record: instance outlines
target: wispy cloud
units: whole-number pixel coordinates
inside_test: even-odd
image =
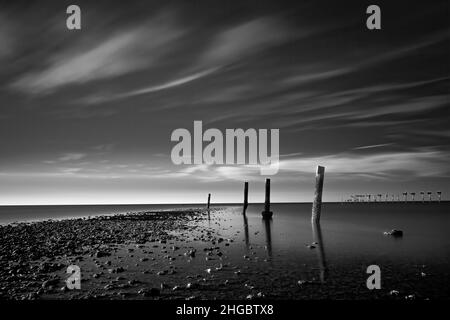
[[[12,87],[22,91],[34,93],[48,93],[62,86],[70,84],[83,84],[95,80],[115,77],[153,65],[164,54],[168,45],[182,35],[183,31],[166,22],[167,23],[151,23],[118,33],[100,42],[80,49],[78,45],[70,48],[63,52],[52,56],[41,66],[41,70],[28,72],[13,83]]]
[[[389,146],[393,145],[393,143],[383,143],[385,144],[380,144],[370,145],[362,146],[353,148],[353,150],[360,150],[369,149],[378,148],[382,147]]]
[[[218,67],[216,68],[212,68],[186,76],[166,82],[162,84],[150,86],[118,94],[98,94],[86,97],[80,100],[86,104],[91,104],[104,103],[104,102],[122,99],[138,96],[165,90],[177,87],[205,77],[220,69]]]
[[[447,160],[450,155],[448,152],[430,149],[418,149],[418,150],[406,152],[392,152],[362,155],[352,153],[348,153],[316,157],[299,157],[280,161],[280,170],[308,173],[317,165],[324,165],[328,173],[333,174],[342,174],[357,175],[362,174],[375,177],[383,176],[387,179],[401,173],[403,177],[413,178],[416,177],[437,177],[448,176],[450,172],[447,164]],[[403,174],[408,171],[407,175]]]
[[[64,153],[54,160],[44,160],[43,162],[48,164],[52,164],[64,162],[76,161],[84,158],[88,155],[84,153],[80,153],[74,152],[72,153]]]
[[[384,152],[372,154],[345,153],[322,156],[303,156],[294,154],[290,157],[285,157],[279,161],[279,174],[272,177],[275,179],[279,176],[283,176],[283,180],[297,179],[304,176],[310,176],[317,165],[324,165],[328,175],[332,175],[334,179],[346,179],[360,177],[389,180],[398,178],[407,179],[413,179],[419,177],[450,177],[450,171],[447,164],[447,160],[450,154],[446,152],[432,149],[418,149],[413,151],[397,152]],[[156,174],[161,178],[190,178],[200,181],[225,181],[229,180],[244,181],[261,181],[260,166],[256,165],[193,165],[169,171],[163,174]],[[374,148],[384,146],[380,144],[355,149]]]
[[[257,52],[278,44],[283,43],[291,37],[289,30],[278,21],[272,18],[258,18],[227,29],[216,36],[211,43],[208,50],[201,56],[198,63],[201,65],[212,66],[221,65],[236,61],[238,59],[248,57]],[[302,33],[297,33],[296,37],[304,36]]]

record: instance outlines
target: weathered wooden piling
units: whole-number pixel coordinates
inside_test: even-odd
[[[320,279],[323,284],[326,280],[328,268],[327,267],[324,247],[322,235],[320,223],[314,223],[313,221],[312,225],[313,239],[316,244],[318,249],[317,253],[319,262],[320,278]]]
[[[248,182],[245,182],[244,185],[244,214],[248,206]]]
[[[270,211],[270,179],[267,178],[266,180],[265,189],[265,202],[264,211],[262,211],[262,214],[263,218],[271,218],[274,212]]]
[[[318,223],[320,222],[320,218],[322,201],[322,193],[323,189],[324,177],[325,167],[321,166],[318,166],[317,169],[316,173],[315,190],[314,199],[312,209],[312,216],[311,218],[313,223]]]
[[[210,194],[209,192],[208,196],[207,209],[211,208],[210,207],[210,206],[211,192]]]

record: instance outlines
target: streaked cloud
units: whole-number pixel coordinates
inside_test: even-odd
[[[233,62],[239,59],[248,57],[257,52],[278,44],[285,42],[290,36],[289,30],[275,19],[265,17],[252,20],[227,29],[218,34],[211,43],[208,50],[200,57],[198,64],[209,66],[214,66],[221,65]],[[298,37],[304,34],[298,33],[295,35]]]
[[[81,48],[79,46],[71,47],[58,54],[52,56],[40,66],[41,70],[29,72],[18,79],[12,84],[13,88],[30,93],[48,93],[59,87],[71,84],[83,84],[91,81],[120,76],[153,65],[166,51],[167,46],[181,36],[183,31],[168,23],[162,24],[151,23],[128,30],[119,32],[95,44]]]
[[[200,79],[209,75],[220,69],[218,68],[211,68],[206,70],[193,74],[169,81],[162,84],[150,86],[118,94],[99,95],[99,94],[91,96],[81,99],[81,102],[88,104],[95,104],[122,99],[138,96],[174,88],[191,82]]]
[[[369,149],[378,148],[382,147],[389,146],[393,145],[393,143],[383,143],[385,144],[380,144],[370,145],[362,146],[353,148],[353,150],[360,150]]]

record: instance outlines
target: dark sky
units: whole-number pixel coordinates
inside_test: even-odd
[[[213,202],[242,201],[242,181],[250,180],[250,201],[262,201],[264,180],[257,168],[242,166],[173,165],[169,156],[174,143],[170,141],[171,132],[178,128],[192,129],[194,120],[202,120],[204,128],[280,128],[280,172],[272,178],[272,201],[311,201],[315,167],[319,164],[326,166],[324,201],[335,201],[354,193],[400,193],[404,191],[441,191],[448,200],[450,176],[448,161],[450,153],[448,1],[376,1],[381,8],[382,30],[369,31],[366,27],[368,1],[214,1],[129,1],[9,1],[0,3],[0,204],[143,203],[205,202],[207,192],[213,192]],[[66,27],[66,7],[77,3],[82,9],[82,31],[69,31]]]

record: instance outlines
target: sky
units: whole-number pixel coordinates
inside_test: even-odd
[[[279,129],[280,171],[272,177],[272,202],[300,202],[312,200],[316,165],[326,166],[323,201],[338,201],[352,194],[442,191],[443,199],[449,199],[450,188],[449,67],[448,1],[376,1],[381,9],[381,30],[367,30],[366,25],[368,1],[284,1],[215,0],[200,1],[0,1],[0,204],[194,203],[205,202],[208,192],[212,193],[212,202],[241,202],[244,180],[250,183],[249,202],[262,202],[265,176],[252,165],[173,165],[170,155],[175,144],[170,138],[174,129],[185,128],[192,132],[194,120],[202,121],[204,128]],[[66,7],[76,3],[81,9],[81,30],[67,30]]]

